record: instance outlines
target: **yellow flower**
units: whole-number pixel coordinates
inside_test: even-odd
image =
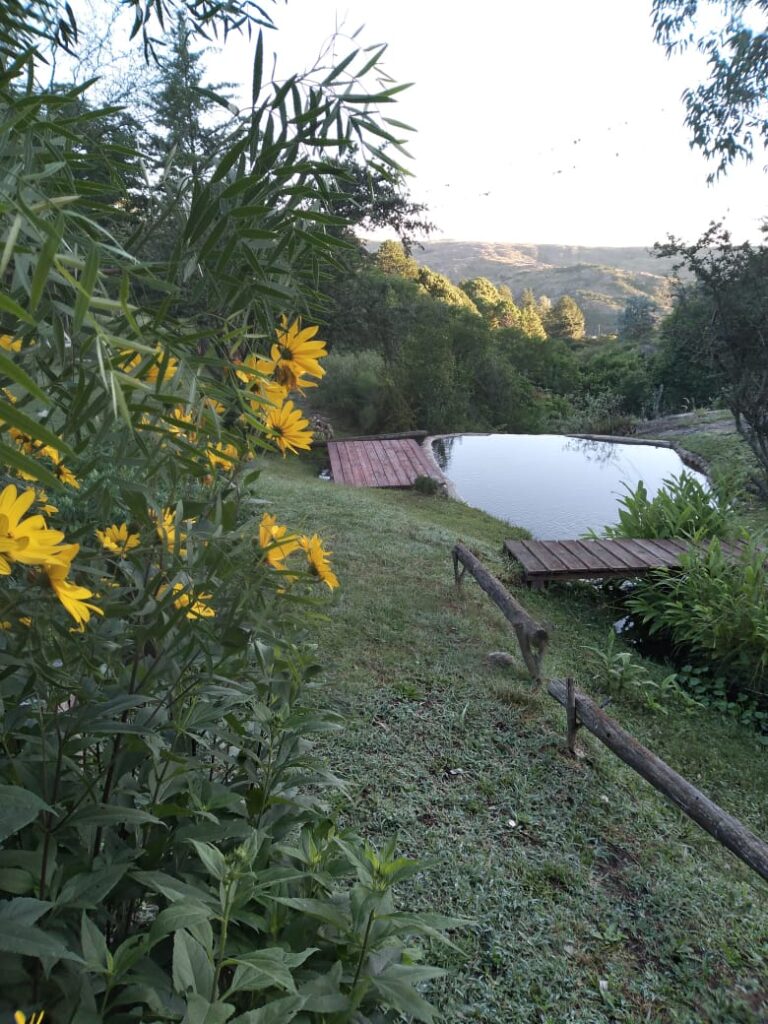
[[[277,343],[272,345],[269,358],[256,360],[255,367],[259,372],[268,376],[273,376],[277,383],[291,390],[318,386],[315,381],[306,380],[305,376],[321,378],[326,374],[318,360],[327,355],[326,343],[319,339],[313,340],[319,328],[315,326],[301,329],[300,321],[296,320],[288,327],[287,320],[283,317],[280,328],[276,329]]]
[[[54,465],[54,471],[61,483],[71,486],[77,489],[80,489],[80,483],[69,469],[62,463],[59,462]]]
[[[79,551],[79,544],[66,545],[62,553],[65,560],[64,564],[46,564],[44,568],[50,584],[59,600],[81,629],[89,622],[92,612],[103,616],[103,611],[95,605],[88,603],[87,599],[94,597],[93,592],[84,587],[76,585],[66,578],[69,572],[72,561]]]
[[[199,594],[195,599],[183,583],[175,583],[173,587],[174,599],[174,606],[179,609],[187,609],[185,618],[192,619],[208,618],[216,616],[215,610],[206,603],[212,598],[212,594]]]
[[[195,431],[184,429],[187,426],[192,427],[194,424],[194,418],[191,412],[188,412],[184,407],[178,406],[173,409],[171,416],[175,422],[168,422],[168,428],[171,433],[182,436],[191,443],[194,444],[197,436]]]
[[[54,562],[60,564],[64,562],[64,548],[60,546],[65,536],[60,531],[48,529],[44,517],[39,514],[23,519],[35,499],[35,491],[31,488],[18,495],[15,485],[7,485],[0,495],[0,575],[10,575],[12,561],[30,565],[38,565]]]
[[[140,536],[135,533],[129,533],[127,523],[123,522],[119,527],[115,524],[108,527],[103,531],[95,530],[96,535],[103,547],[123,557],[131,550],[140,545]]]
[[[14,1020],[15,1024],[42,1024],[44,1016],[44,1011],[40,1011],[36,1014],[32,1013],[28,1021],[26,1014],[24,1012],[17,1010],[14,1014]]]
[[[40,505],[41,511],[47,515],[51,515],[56,513],[59,511],[58,507],[54,506],[48,502],[48,497],[45,491],[41,489],[36,489],[36,502]]]
[[[215,412],[219,416],[223,415],[227,408],[219,401],[211,397],[206,397],[204,400],[206,406]]]
[[[279,572],[285,570],[283,563],[284,559],[299,547],[299,539],[292,535],[287,535],[289,529],[285,526],[277,524],[276,518],[268,513],[265,513],[260,523],[259,530],[259,544],[265,551],[265,557],[268,564]]]
[[[267,410],[266,423],[268,432],[275,441],[284,456],[287,450],[297,453],[299,449],[310,450],[313,435],[309,427],[309,421],[303,417],[301,411],[294,407],[293,401],[287,401],[281,407]]]
[[[165,508],[162,514],[162,520],[158,521],[154,513],[151,514],[156,523],[156,530],[159,537],[166,545],[170,552],[174,552],[176,544],[176,537],[178,531],[179,543],[179,553],[182,557],[186,555],[186,549],[183,545],[186,539],[186,533],[181,530],[177,530],[175,509],[171,508]]]
[[[237,448],[232,444],[219,442],[214,446],[208,448],[206,454],[210,463],[213,468],[220,467],[226,470],[231,470],[239,458],[239,453]]]
[[[160,379],[170,381],[176,374],[178,370],[178,359],[173,356],[168,356],[163,369],[162,365],[167,355],[159,344],[155,349],[155,354],[151,363],[146,367],[142,378],[148,382],[154,384]],[[145,357],[142,353],[132,355],[128,352],[124,352],[124,356],[131,356],[123,368],[124,372],[129,373],[140,366]]]
[[[328,559],[332,552],[324,549],[320,537],[316,534],[309,538],[303,535],[299,541],[301,548],[305,551],[309,565],[309,571],[323,582],[332,590],[339,586],[339,580],[333,572]]]
[[[22,347],[22,343],[20,339],[16,339],[7,334],[0,335],[0,348],[1,348],[7,351],[19,352]]]

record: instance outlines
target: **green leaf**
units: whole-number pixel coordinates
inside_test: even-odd
[[[214,967],[204,947],[188,931],[181,929],[174,934],[173,956],[172,969],[174,990],[182,996],[190,992],[209,995],[213,986],[214,974]]]
[[[89,908],[97,906],[101,902],[128,871],[129,864],[116,864],[94,871],[86,871],[72,877],[63,886],[56,900],[56,906],[65,906]]]
[[[150,937],[153,944],[167,935],[185,928],[191,928],[203,922],[212,920],[214,916],[214,911],[203,904],[187,899],[180,903],[171,905],[160,912],[152,924],[150,931]]]
[[[92,245],[89,252],[84,269],[76,283],[78,293],[76,299],[73,317],[73,331],[79,331],[82,325],[90,305],[98,273],[99,263],[99,253],[96,245]]]
[[[236,1009],[233,1005],[218,1000],[214,1003],[210,1003],[207,999],[193,992],[186,999],[186,1012],[181,1024],[226,1024]]]
[[[372,984],[390,1005],[402,1013],[429,1024],[435,1019],[435,1009],[415,990],[414,985],[418,982],[442,976],[445,972],[436,968],[414,967],[403,965],[393,965],[380,975],[369,976]]]
[[[226,861],[224,857],[218,849],[209,843],[200,842],[196,840],[189,840],[195,848],[198,856],[209,873],[219,881],[223,881],[226,876],[228,871]]]
[[[36,319],[32,316],[17,303],[8,296],[0,292],[0,311],[4,311],[22,322],[32,325],[36,324]]]
[[[305,1002],[304,996],[292,995],[274,1001],[259,1009],[246,1012],[233,1020],[231,1024],[287,1024],[303,1009]]]
[[[0,901],[0,929],[13,929],[17,924],[28,925],[34,925],[40,917],[44,915],[53,905],[51,902],[28,897],[19,897],[15,899]]]
[[[16,427],[29,436],[55,448],[59,451],[69,455],[73,454],[71,448],[55,434],[37,420],[32,418],[12,404],[4,400],[0,400],[0,421]]]
[[[314,953],[318,950],[314,946],[298,954],[291,954],[280,948],[271,948],[258,950],[227,960],[227,964],[237,968],[228,994],[240,991],[257,991],[274,986],[294,994],[297,990],[290,970],[299,966]]]
[[[68,825],[96,825],[100,826],[115,824],[137,825],[146,824],[161,824],[160,820],[154,816],[138,809],[113,805],[91,805],[80,808],[71,815],[68,821]]]
[[[0,843],[36,819],[40,812],[52,810],[48,804],[34,793],[19,786],[0,785]]]
[[[0,929],[0,952],[43,958],[62,959],[82,963],[81,957],[67,948],[64,942],[49,932],[33,926],[24,925],[16,923],[12,929]]]
[[[0,373],[21,386],[28,393],[32,395],[44,404],[48,405],[52,404],[50,398],[43,392],[29,375],[16,363],[8,356],[4,352],[0,351]]]
[[[88,916],[84,910],[81,917],[81,944],[83,957],[89,968],[107,972],[109,961],[109,952],[105,938],[95,923]]]

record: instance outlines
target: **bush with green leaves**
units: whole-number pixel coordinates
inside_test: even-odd
[[[388,425],[389,409],[389,393],[391,386],[388,382],[388,373],[384,357],[376,351],[364,350],[357,352],[332,352],[324,364],[327,375],[323,383],[321,399],[323,408],[334,422],[337,418],[351,429],[364,433],[375,433]]]
[[[722,487],[708,488],[688,472],[682,471],[679,475],[665,479],[662,486],[654,497],[650,498],[644,483],[640,481],[634,490],[627,487],[627,492],[619,503],[619,520],[617,524],[604,527],[601,535],[607,537],[662,539],[684,538],[694,541],[715,537],[724,539],[734,536],[738,530],[733,514],[730,495]]]
[[[759,540],[746,540],[737,556],[726,550],[715,537],[705,546],[698,546],[682,556],[680,570],[659,571],[640,583],[627,600],[627,607],[647,625],[652,633],[663,631],[677,648],[697,666],[704,666],[717,678],[724,677],[723,693],[730,701],[743,694],[764,700],[768,693],[768,578],[765,567],[765,550]]]
[[[39,89],[35,75],[50,47],[78,44],[73,14],[51,0],[29,5],[13,1],[0,7],[0,415],[4,484],[0,499],[0,1014],[44,1012],[54,1022],[170,1021],[250,1024],[433,1019],[420,989],[439,972],[420,963],[423,943],[439,937],[449,921],[397,911],[391,886],[419,870],[387,844],[379,851],[353,834],[337,834],[327,808],[339,783],[311,753],[312,736],[340,726],[309,693],[316,673],[310,636],[318,627],[316,589],[338,585],[322,540],[283,523],[258,497],[258,460],[309,447],[311,433],[290,392],[318,383],[325,346],[297,317],[311,315],[320,270],[344,250],[332,201],[338,165],[326,157],[356,140],[377,167],[398,176],[390,151],[398,145],[378,112],[399,88],[381,83],[365,91],[383,51],[357,51],[335,65],[276,83],[264,75],[264,39],[256,32],[252,108],[239,116],[217,154],[195,175],[174,179],[174,252],[151,264],[137,255],[158,214],[151,198],[165,183],[149,182],[141,202],[126,184],[142,157],[92,130],[110,112],[89,107],[87,90]],[[183,5],[193,34],[265,24],[268,12],[250,0],[195,4],[126,2],[150,52]],[[97,181],[83,174],[83,161],[104,171]],[[87,124],[92,142],[86,155],[78,143]]]

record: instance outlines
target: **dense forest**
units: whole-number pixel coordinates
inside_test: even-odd
[[[372,256],[361,245],[343,271],[330,278],[325,330],[332,344],[320,407],[342,430],[365,431],[423,428],[434,432],[463,430],[528,431],[585,430],[615,434],[631,432],[633,420],[705,405],[721,398],[725,379],[713,363],[690,358],[700,344],[708,306],[695,287],[680,288],[674,312],[663,319],[652,301],[642,296],[629,298],[620,318],[618,335],[586,337],[584,313],[568,294],[553,301],[528,289],[516,296],[507,288],[482,277],[456,282],[419,264],[398,241],[385,241]]]

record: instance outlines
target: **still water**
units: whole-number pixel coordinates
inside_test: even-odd
[[[492,434],[451,436],[434,442],[434,451],[439,464],[460,497],[466,502],[512,524],[525,527],[538,539],[559,539],[578,538],[591,529],[597,530],[618,520],[618,500],[642,479],[651,497],[657,493],[664,480],[685,470],[706,485],[706,477],[686,467],[675,451],[657,446],[581,440],[558,435],[527,435]]]

